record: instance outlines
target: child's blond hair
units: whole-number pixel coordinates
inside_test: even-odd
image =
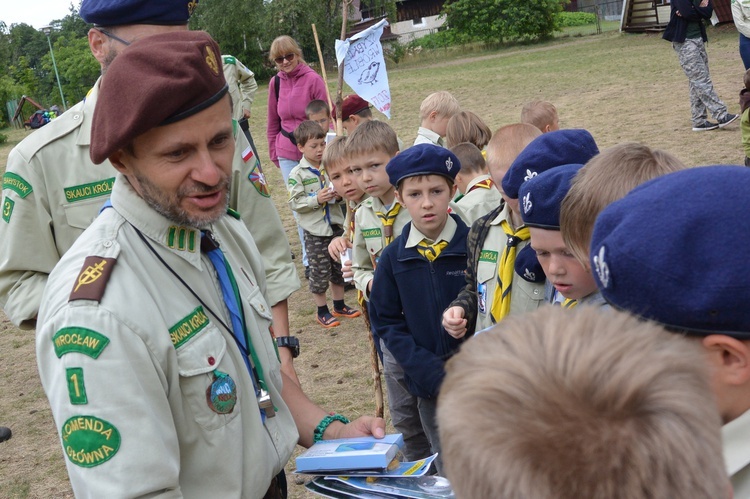
[[[330,171],[330,169],[339,165],[340,164],[345,164],[346,156],[345,152],[347,141],[347,136],[337,136],[326,145],[322,158],[322,164],[325,165],[326,171]]]
[[[420,118],[422,121],[428,118],[433,111],[440,117],[451,117],[459,112],[460,112],[460,105],[454,96],[450,93],[446,91],[438,91],[427,96],[422,102],[420,106]]]
[[[532,125],[526,124],[518,123],[504,126],[495,131],[487,146],[487,166],[492,169],[507,171],[511,164],[525,147],[535,138],[541,134],[540,130]]]
[[[471,111],[461,111],[450,118],[447,124],[445,137],[448,148],[464,142],[469,142],[473,144],[481,150],[485,148],[489,142],[492,136],[491,130],[481,118]]]
[[[541,132],[550,131],[544,128],[551,127],[558,122],[558,116],[556,108],[552,103],[546,101],[534,100],[524,105],[521,114],[521,122],[530,124],[538,128]]]
[[[315,121],[305,120],[294,130],[294,137],[296,142],[299,146],[303,146],[310,140],[325,138],[326,132]]]
[[[525,499],[728,497],[731,489],[723,463],[719,416],[700,344],[668,332],[659,326],[613,310],[603,313],[594,306],[567,310],[560,307],[544,307],[522,316],[508,316],[494,329],[469,340],[448,363],[438,402],[437,417],[446,474],[458,499],[483,498]]]
[[[389,125],[380,121],[372,120],[364,123],[357,127],[348,138],[346,143],[345,152],[347,157],[357,156],[377,152],[384,152],[391,157],[395,156],[399,149],[397,135]]]
[[[461,168],[459,173],[463,174],[467,173],[476,174],[486,173],[486,162],[479,148],[471,142],[462,142],[450,148],[450,149],[458,158],[461,164]]]
[[[652,149],[645,145],[636,143],[623,143],[607,149],[593,158],[579,171],[561,205],[560,222],[563,239],[569,251],[586,269],[590,268],[589,259],[589,247],[595,221],[600,212],[611,203],[623,197],[635,187],[653,178],[686,168],[680,160],[668,152]]]

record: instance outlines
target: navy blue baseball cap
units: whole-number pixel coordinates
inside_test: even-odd
[[[721,334],[750,341],[750,280],[746,278],[750,259],[750,169],[738,166],[708,166],[688,169],[668,174],[645,183],[603,210],[596,221],[591,242],[591,269],[602,295],[613,306],[662,324],[668,328],[699,336]]]
[[[530,227],[552,230],[560,230],[560,210],[562,201],[568,192],[575,176],[584,165],[579,163],[559,166],[535,176],[522,184],[519,191],[520,209],[524,224]]]
[[[502,180],[502,190],[510,199],[519,199],[519,188],[524,182],[541,173],[555,167],[567,164],[585,164],[593,157],[598,154],[599,150],[592,135],[585,129],[565,129],[550,132],[540,135],[527,145],[512,163]]]
[[[83,0],[79,13],[85,22],[101,26],[116,26],[132,24],[175,25],[187,24],[189,19],[198,3],[199,0]]]
[[[453,181],[461,167],[460,162],[456,155],[446,148],[432,144],[419,144],[408,148],[392,158],[386,166],[386,170],[391,184],[397,186],[400,181],[408,177],[422,175],[442,175]]]

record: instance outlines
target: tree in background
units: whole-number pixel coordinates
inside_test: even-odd
[[[447,0],[444,6],[444,12],[448,26],[475,39],[487,42],[499,42],[521,40],[537,40],[551,37],[556,27],[556,14],[562,10],[563,1],[557,0]]]

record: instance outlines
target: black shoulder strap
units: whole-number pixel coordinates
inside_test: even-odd
[[[274,78],[274,82],[275,94],[277,102],[278,102],[280,89],[280,78],[277,74]]]

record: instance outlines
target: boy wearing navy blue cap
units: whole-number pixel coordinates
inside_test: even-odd
[[[529,179],[557,166],[573,163],[585,163],[599,151],[589,131],[578,129],[569,129],[550,132],[536,137],[515,159],[502,178],[501,191],[505,204],[474,223],[468,239],[468,252],[470,256],[466,276],[466,286],[443,315],[443,324],[449,334],[457,338],[489,327],[511,314],[527,312],[535,309],[544,303],[545,289],[543,272],[532,250],[528,248],[529,230],[523,223],[519,209],[518,192],[522,184]]]
[[[750,187],[750,172],[746,167],[719,166],[692,168],[668,174],[645,183],[603,210],[596,222],[592,236],[591,263],[597,283],[605,299],[615,308],[627,310],[645,319],[654,321],[702,345],[711,368],[713,389],[724,423],[723,434],[725,459],[736,498],[750,497],[750,330],[750,310],[747,306],[750,286],[746,277],[750,251],[748,236],[750,232],[750,201],[746,195]],[[717,248],[726,250],[717,255]]]
[[[431,144],[420,144],[411,147],[390,161],[386,169],[392,185],[396,186],[398,199],[411,215],[412,221],[404,227],[401,235],[383,251],[376,270],[370,300],[370,317],[373,328],[404,371],[409,391],[416,396],[421,423],[429,440],[432,452],[440,452],[435,415],[438,392],[444,375],[444,363],[457,349],[462,341],[445,334],[440,324],[441,312],[463,287],[466,264],[466,239],[468,228],[457,215],[448,214],[448,206],[456,190],[453,179],[460,168],[459,159],[447,149]],[[440,473],[442,465],[438,460],[437,467]]]
[[[571,164],[557,167],[532,178],[521,186],[519,193],[522,217],[530,233],[530,246],[534,251],[547,279],[549,300],[554,303],[560,303],[563,307],[571,308],[580,303],[605,304],[597,290],[596,283],[590,271],[579,262],[566,246],[560,230],[560,210],[562,202],[569,189],[574,178],[583,165],[579,164]]]

